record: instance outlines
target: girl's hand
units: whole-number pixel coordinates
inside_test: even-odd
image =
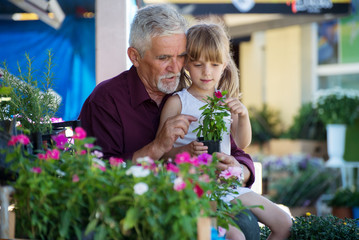
[[[248,115],[248,111],[246,107],[238,100],[240,99],[234,98],[227,98],[225,101],[225,102],[229,108],[231,113],[233,114],[237,114],[240,116],[238,117],[246,116]]]
[[[207,153],[208,149],[209,148],[202,143],[203,142],[192,141],[192,142],[184,146],[184,151],[188,152],[191,156],[197,156],[204,153]]]

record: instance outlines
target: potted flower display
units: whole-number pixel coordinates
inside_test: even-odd
[[[239,201],[231,206],[221,200],[221,196],[228,194],[235,190],[229,186],[238,183],[236,176],[226,179],[220,177],[221,184],[219,184],[215,166],[218,160],[213,155],[205,154],[193,158],[187,153],[178,154],[175,159],[167,163],[146,158],[137,159],[137,164],[112,157],[107,161],[102,160],[102,155],[99,148],[93,144],[95,139],[86,137],[86,132],[80,127],[76,127],[73,138],[74,144],[69,144],[65,136],[61,134],[53,137],[54,145],[34,155],[22,150],[24,145],[29,145],[29,138],[24,135],[13,136],[9,142],[9,146],[14,150],[7,153],[7,160],[15,162],[11,167],[18,172],[18,178],[12,185],[16,191],[12,199],[15,203],[16,221],[16,237],[35,239],[82,239],[89,237],[96,239],[169,239],[197,239],[197,220],[201,217],[214,217],[219,227],[227,228],[229,224],[235,224],[231,217],[246,208]],[[211,208],[212,202],[217,205],[216,211]]]
[[[329,159],[326,166],[333,167],[339,167],[343,164],[344,160],[343,158],[345,145],[345,134],[347,125],[353,124],[355,120],[359,117],[359,91],[351,89],[332,88],[332,89],[319,90],[316,95],[313,102],[314,106],[317,110],[320,118],[326,126],[327,130],[327,144]]]
[[[205,100],[206,104],[199,109],[203,111],[202,112],[199,121],[199,126],[193,132],[197,132],[197,136],[198,140],[204,143],[208,147],[208,153],[220,152],[220,143],[222,134],[228,131],[224,117],[231,116],[228,107],[224,103],[225,96],[228,91],[215,91],[212,98],[208,96]]]
[[[9,71],[5,62],[2,65],[3,69],[0,78],[0,84],[4,87],[10,87],[12,91],[7,95],[12,99],[5,104],[1,104],[1,119],[10,120],[16,118],[16,120],[21,126],[21,130],[31,134],[32,143],[35,144],[35,150],[41,148],[42,142],[41,135],[45,133],[51,132],[51,119],[55,116],[60,104],[60,96],[55,93],[52,89],[53,79],[52,66],[52,53],[48,50],[48,58],[46,62],[43,78],[39,79],[34,79],[33,74],[35,70],[32,67],[33,61],[28,54],[25,54],[27,62],[27,68],[24,72],[19,65],[18,69],[19,75],[15,76]]]
[[[358,194],[359,193],[353,190],[355,189],[347,188],[341,188],[336,191],[333,197],[328,203],[328,205],[332,207],[332,213],[333,215],[343,219],[346,218],[353,218],[353,207],[355,207],[358,202],[356,199]]]

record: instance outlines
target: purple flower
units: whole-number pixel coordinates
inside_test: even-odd
[[[58,135],[53,135],[52,138],[56,143],[56,147],[58,147],[58,148],[63,150],[65,147],[66,142],[67,144],[68,139],[64,134],[60,134]]]

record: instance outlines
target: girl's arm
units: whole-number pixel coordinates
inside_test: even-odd
[[[231,125],[231,134],[237,146],[241,149],[245,149],[251,142],[252,136],[252,132],[251,125],[247,108],[237,99],[235,98],[229,98],[225,100],[225,101],[230,109],[233,121]]]
[[[161,130],[166,120],[171,117],[174,116],[181,114],[182,107],[180,99],[178,95],[172,95],[166,102],[163,109],[162,109],[160,121],[159,126],[157,133]],[[174,158],[178,153],[187,152],[191,154],[191,156],[196,156],[207,152],[207,147],[203,145],[204,144],[196,141],[192,141],[192,142],[186,145],[179,147],[174,148],[174,147],[168,152],[163,155],[162,158],[168,159],[169,158]]]

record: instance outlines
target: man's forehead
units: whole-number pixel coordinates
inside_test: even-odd
[[[151,51],[156,52],[156,54],[163,55],[176,55],[183,54],[186,50],[186,38],[185,34],[172,34],[174,35],[159,36],[153,37],[151,43]]]

